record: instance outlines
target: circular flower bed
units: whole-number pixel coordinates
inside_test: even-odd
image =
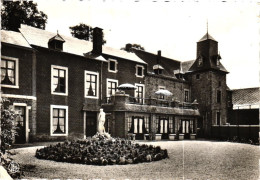
[[[104,135],[97,134],[90,139],[73,141],[67,141],[39,149],[37,149],[36,153],[36,157],[40,159],[55,160],[53,161],[76,163],[98,165],[131,164],[146,162],[156,161],[169,157],[166,149],[164,150],[160,148],[160,146],[155,147],[151,145],[133,143],[128,140],[117,138],[108,138]]]

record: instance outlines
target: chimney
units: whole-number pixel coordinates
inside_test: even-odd
[[[161,50],[158,50],[157,59],[157,64],[160,64],[161,62]]]
[[[93,30],[93,46],[92,53],[96,55],[101,55],[102,53],[102,48],[103,36],[102,29],[97,27],[96,26]]]
[[[127,45],[126,43],[125,50],[128,52],[130,52],[132,47],[132,44],[128,43]]]

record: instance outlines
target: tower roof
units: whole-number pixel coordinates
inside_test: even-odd
[[[57,35],[56,35],[49,40],[50,41],[55,40],[63,42],[65,42],[65,41],[57,32]]]
[[[207,32],[198,42],[204,41],[208,39],[210,39],[216,41],[211,35]]]

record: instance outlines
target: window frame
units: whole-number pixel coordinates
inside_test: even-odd
[[[118,61],[114,59],[108,59],[108,72],[117,73],[118,71],[117,64],[118,66]],[[110,67],[110,62],[114,62],[115,64],[115,70],[111,70]]]
[[[99,73],[97,72],[89,71],[85,70],[84,73],[84,98],[97,99],[99,99]],[[97,75],[95,76],[97,76],[96,89],[96,96],[88,96],[87,94],[86,87],[87,89],[86,83],[87,85],[86,79],[87,81],[87,74]]]
[[[19,59],[14,57],[5,56],[1,56],[1,60],[13,61],[15,62],[15,66],[14,70],[15,72],[14,74],[15,78],[14,76],[15,82],[15,84],[13,85],[4,84],[0,83],[1,85],[1,87],[11,88],[15,88],[18,89],[19,87]],[[2,70],[2,65],[1,68]]]
[[[143,78],[144,76],[144,66],[142,65],[138,65],[138,64],[134,67],[136,67],[136,71],[135,76],[138,77]],[[142,75],[140,75],[142,76],[138,75],[138,68],[142,68]]]
[[[202,67],[204,62],[203,63],[204,60],[202,56],[199,56],[197,64],[197,67]]]
[[[196,80],[200,80],[200,74],[196,74],[195,76]]]
[[[218,89],[216,91],[216,101],[217,103],[221,103],[222,99],[222,91]],[[219,93],[220,91],[220,95],[219,97]]]
[[[174,122],[174,118],[171,116],[169,116],[168,127],[169,125],[168,130],[169,128],[169,134],[173,134],[175,131],[175,129],[174,124],[175,126]]]
[[[190,90],[188,89],[184,89],[184,102],[188,102],[190,101]],[[185,93],[188,92],[187,101],[186,101],[186,97]]]
[[[145,93],[145,84],[135,83],[136,88],[137,87],[135,91],[134,92],[134,97],[137,98],[137,97],[138,92],[137,94],[138,86],[142,86],[143,87],[143,91],[142,104],[144,103]],[[140,102],[139,101],[139,103],[140,103]]]
[[[216,66],[220,66],[220,61],[217,57],[216,62]]]
[[[51,65],[51,94],[56,95],[68,96],[68,67],[61,66],[55,65]],[[53,90],[55,90],[53,85],[54,81],[53,77],[54,75],[54,69],[65,70],[65,93],[61,92],[56,92]]]
[[[68,136],[68,120],[69,122],[68,115],[68,106],[62,105],[50,105],[50,135],[53,136]],[[63,134],[57,134],[53,133],[53,110],[55,109],[64,109],[65,111],[65,133]]]
[[[107,97],[111,97],[110,93],[109,95],[108,92],[108,82],[112,82],[116,83],[116,90],[118,86],[118,80],[114,79],[111,79],[107,78],[106,83],[106,95]]]

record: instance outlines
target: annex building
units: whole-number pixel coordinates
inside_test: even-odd
[[[20,128],[17,142],[43,141],[50,140],[62,140],[70,138],[85,138],[96,134],[97,118],[100,108],[103,108],[106,114],[106,131],[115,137],[143,139],[194,139],[198,137],[210,137],[212,125],[223,125],[227,123],[228,105],[228,89],[226,83],[226,77],[227,71],[221,63],[221,58],[218,52],[218,42],[207,33],[197,42],[197,52],[195,60],[184,62],[161,56],[161,51],[155,54],[133,48],[129,44],[124,51],[102,45],[102,29],[94,28],[93,43],[87,41],[50,32],[25,25],[21,25],[19,32],[1,30],[1,89],[2,97],[8,98],[13,106],[22,115],[16,119],[16,123]],[[116,87],[126,83],[135,85],[136,89],[132,90],[119,91]],[[171,92],[172,96],[157,95],[154,93],[160,89],[165,89]]]

